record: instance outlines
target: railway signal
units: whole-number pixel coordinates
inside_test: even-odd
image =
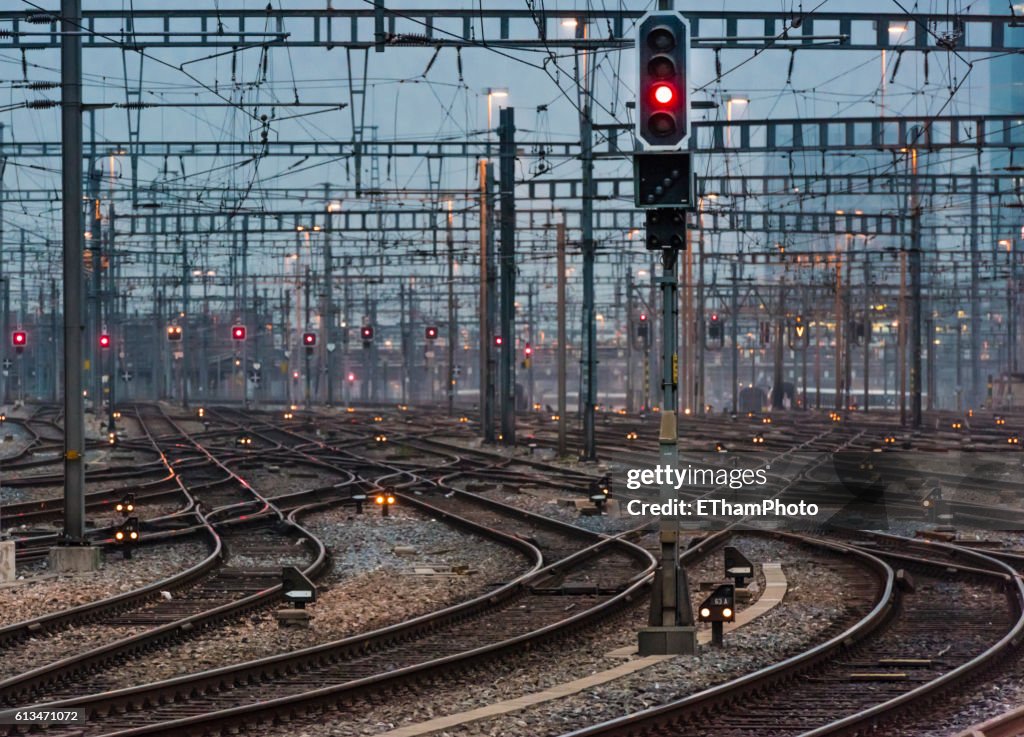
[[[18,354],[22,354],[27,344],[27,333],[22,330],[15,330],[11,336],[11,343]]]
[[[109,349],[111,345],[111,339],[110,334],[104,333],[99,336],[99,345],[101,349]]]
[[[139,521],[137,517],[128,516],[119,527],[115,530],[114,537],[115,542],[121,546],[123,558],[126,560],[132,558],[132,550],[134,546],[140,540]]]
[[[530,343],[526,343],[524,347],[524,359],[522,365],[523,368],[529,368],[531,367],[533,351],[532,347]]]
[[[312,354],[317,343],[317,334],[314,332],[304,332],[302,338],[302,342],[307,355]]]
[[[382,516],[386,517],[389,516],[389,510],[396,502],[396,497],[392,494],[384,492],[379,492],[375,498],[375,503],[382,508]]]
[[[282,570],[282,594],[285,600],[293,604],[295,609],[303,609],[305,605],[316,601],[317,595],[316,586],[297,568],[293,566],[284,566]]]
[[[706,347],[716,347],[712,344],[718,343],[717,347],[720,348],[724,346],[724,327],[719,314],[713,312],[709,318],[707,328],[707,336]],[[707,345],[708,342],[713,345]]]
[[[724,557],[725,575],[734,579],[734,585],[738,588],[744,588],[746,585],[746,579],[751,578],[754,574],[753,564],[734,546],[726,546],[724,550]]]
[[[494,336],[494,346],[497,347],[501,347],[503,344],[503,337],[499,335],[495,335],[497,336]]]
[[[674,12],[652,12],[641,18],[636,39],[638,70],[636,135],[647,150],[668,150],[678,148],[689,134],[687,82],[687,60],[689,45],[689,28],[681,14]]]
[[[135,504],[136,499],[135,494],[129,493],[124,496],[115,506],[115,511],[126,517],[130,516],[134,512],[136,507]]]
[[[182,327],[177,325],[171,325],[167,327],[167,341],[180,342],[183,334]]]
[[[427,326],[425,329],[425,336],[426,340],[431,341],[436,340],[438,336],[438,328],[435,326]]]
[[[246,338],[246,327],[242,325],[234,325],[232,328],[231,335],[232,339],[236,341],[244,341]]]
[[[733,584],[720,584],[708,598],[699,607],[699,619],[703,622],[710,622],[712,626],[712,645],[722,646],[724,639],[724,622],[735,622],[735,588]]]
[[[647,209],[645,218],[646,230],[646,244],[647,250],[658,250],[667,249],[680,250],[685,248],[686,216],[683,210],[676,208]]]
[[[790,328],[789,346],[792,350],[799,346],[805,346],[809,344],[809,332],[807,324],[802,315],[796,315],[793,319]]]
[[[366,494],[361,492],[356,493],[352,494],[351,499],[355,504],[357,514],[363,514],[363,506],[367,498]]]
[[[364,348],[369,348],[374,338],[374,328],[369,325],[363,325],[360,332],[363,345]]]
[[[649,336],[649,330],[648,315],[642,312],[639,316],[636,333],[637,333],[637,337],[643,340],[647,340]]]

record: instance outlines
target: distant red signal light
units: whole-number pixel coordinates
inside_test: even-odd
[[[18,347],[23,347],[27,345],[27,333],[23,331],[13,331],[11,341],[13,346]]]
[[[101,334],[99,337],[99,344],[102,349],[108,349],[111,344],[111,337],[107,334]]]
[[[374,335],[374,330],[372,326],[363,326],[361,329],[361,336],[364,341],[369,341],[373,339]]]
[[[500,348],[503,344],[503,340],[502,336],[495,336],[494,339],[494,345]]]
[[[242,341],[246,339],[246,330],[245,326],[237,325],[232,327],[232,338],[237,341]]]
[[[524,348],[525,355],[527,356],[531,356],[533,352],[533,350],[531,344],[527,343]]]
[[[435,326],[428,326],[425,330],[425,335],[426,339],[431,340],[435,340],[438,336],[438,328]]]
[[[303,334],[303,344],[308,347],[315,346],[317,341],[316,333],[308,332]]]

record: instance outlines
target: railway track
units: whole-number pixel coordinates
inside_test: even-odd
[[[174,644],[196,632],[256,608],[272,605],[281,595],[280,574],[283,565],[295,565],[313,578],[326,567],[327,552],[322,544],[296,521],[301,505],[287,515],[255,492],[205,450],[209,464],[174,475],[184,497],[191,499],[190,477],[202,471],[201,488],[231,486],[233,495],[205,514],[198,509],[171,517],[180,527],[168,535],[178,535],[200,530],[206,537],[211,553],[199,564],[175,576],[113,598],[20,623],[0,630],[4,646],[16,649],[27,637],[39,641],[70,626],[104,629],[117,633],[113,641],[85,652],[76,652],[40,665],[38,655],[28,657],[33,666],[0,682],[0,703],[13,707],[27,699],[81,692],[84,684],[90,689],[103,689],[105,669],[125,658],[139,657]],[[155,448],[184,434],[167,418],[162,425],[177,428],[177,434],[163,433],[159,441],[150,433]]]
[[[1016,648],[1024,631],[1024,588],[1010,567],[977,552],[952,550],[947,552],[975,561],[970,569],[951,568],[946,557],[931,561],[922,555],[914,561],[916,582],[913,591],[893,593],[872,624],[752,674],[674,702],[570,733],[574,737],[607,737],[642,734],[648,737],[684,733],[702,737],[770,737],[799,734],[805,737],[861,733],[903,709],[939,695],[945,689],[962,687]],[[976,593],[993,606],[977,607],[973,598]],[[889,557],[882,549],[871,556]]]

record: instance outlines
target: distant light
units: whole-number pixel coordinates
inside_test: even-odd
[[[888,32],[891,34],[897,34],[897,35],[905,33],[907,30],[907,25],[903,24],[895,23],[890,23],[889,25]]]
[[[578,25],[578,20],[575,18],[562,19],[561,26],[567,28],[576,28]]]
[[[492,97],[501,98],[505,98],[509,96],[509,92],[507,88],[487,88],[487,94]]]

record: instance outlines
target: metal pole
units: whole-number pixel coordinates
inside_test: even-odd
[[[57,320],[58,301],[57,294],[57,284],[55,279],[50,279],[50,332],[52,344],[50,354],[51,359],[50,378],[50,398],[53,403],[58,402],[59,392],[59,385],[58,374],[60,341]]]
[[[912,313],[911,320],[911,357],[910,378],[912,427],[916,429],[920,428],[922,423],[922,273],[921,230],[920,226],[921,212],[917,182],[917,149],[911,149],[912,165],[911,185],[912,191],[911,213],[912,217],[911,226],[912,241],[909,260],[912,293],[911,304]]]
[[[446,240],[448,267],[447,278],[447,319],[448,323],[447,348],[447,380],[446,384],[447,410],[449,416],[453,416],[456,390],[456,345],[459,340],[459,331],[457,321],[457,308],[454,291],[455,280],[454,267],[455,263],[452,202],[449,202],[449,208],[446,221]]]
[[[783,410],[784,390],[784,371],[783,367],[784,359],[785,319],[785,283],[780,286],[779,296],[776,302],[776,310],[774,330],[775,336],[775,344],[773,354],[773,385],[771,401],[773,409]]]
[[[651,627],[640,632],[640,654],[644,655],[656,653],[693,653],[696,649],[696,635],[686,571],[679,563],[679,521],[674,515],[661,515],[659,522],[661,552],[659,578],[660,597],[653,600],[650,621]],[[678,252],[673,249],[663,249],[662,254],[661,300],[662,304],[662,387],[659,441],[659,465],[677,469],[679,459],[677,409],[678,403],[678,349],[676,332],[678,324]],[[660,485],[660,501],[664,504],[676,499],[676,490],[671,480],[667,479]]]
[[[897,335],[897,357],[899,377],[899,398],[900,420],[901,426],[905,426],[907,421],[906,390],[906,373],[907,321],[906,312],[907,260],[907,253],[904,248],[900,253],[900,281],[899,304],[899,321]]]
[[[705,357],[706,337],[705,282],[704,233],[700,229],[698,236],[699,260],[698,264],[696,333],[696,344],[697,394],[695,406],[695,412],[698,417],[704,417],[706,402],[705,394],[706,374]]]
[[[738,322],[739,318],[738,309],[738,263],[734,260],[731,264],[731,279],[732,283],[731,296],[730,318],[731,348],[731,390],[732,404],[731,411],[733,415],[738,414],[738,365],[739,361],[738,350]]]
[[[499,115],[500,194],[500,233],[501,259],[500,315],[503,343],[500,351],[501,389],[502,395],[500,405],[502,442],[506,445],[515,445],[515,421],[516,399],[515,368],[516,343],[515,336],[515,146],[514,107],[500,108]]]
[[[870,359],[871,317],[870,282],[871,277],[870,260],[866,252],[864,258],[864,297],[863,301],[864,315],[864,326],[865,336],[863,346],[863,411],[868,413],[870,406],[869,396],[870,384],[869,379]]]
[[[118,368],[119,354],[124,351],[124,332],[115,317],[117,306],[115,287],[114,254],[115,222],[115,206],[111,200],[108,210],[108,227],[106,235],[107,271],[107,285],[106,290],[108,327],[111,338],[111,343],[109,349],[108,366],[106,370],[108,394],[108,407],[107,428],[108,432],[116,432],[114,417],[116,401],[116,390],[119,373]]]
[[[6,157],[0,157],[0,283],[6,283],[4,273],[3,255],[6,249],[4,243],[5,233],[3,211],[3,205],[5,197],[4,190],[4,177],[7,162]],[[3,335],[0,341],[0,362],[9,360],[10,321],[8,311],[4,309],[2,324]],[[0,372],[0,384],[2,384],[2,391],[0,398],[5,404],[10,402],[8,370],[4,369]],[[3,145],[5,124],[0,122],[0,145]],[[56,344],[56,335],[52,338]]]
[[[533,347],[535,338],[534,327],[535,323],[534,306],[534,297],[535,285],[530,283],[528,293],[528,314],[527,337],[529,344]],[[529,411],[533,411],[534,395],[534,383],[533,356],[531,355],[528,360],[527,369],[527,406]]]
[[[559,457],[565,456],[567,450],[566,425],[566,417],[567,403],[566,398],[567,358],[566,293],[566,227],[563,215],[563,222],[559,222],[556,227],[557,253],[557,361],[558,421],[558,451]]]
[[[82,263],[83,252],[82,175],[81,25],[81,0],[61,0],[61,82],[62,188],[63,280],[64,322],[64,422],[65,426],[64,473],[65,478],[63,543],[82,546],[88,542],[85,536],[85,479],[84,475],[85,433],[83,386],[83,296]]]
[[[182,273],[182,282],[183,286],[181,327],[183,333],[181,345],[182,355],[180,370],[182,409],[189,409],[189,360],[192,352],[187,349],[190,339],[190,274],[188,264],[187,242],[183,237],[181,245]]]
[[[626,354],[625,375],[626,397],[625,406],[627,413],[632,414],[635,410],[634,396],[633,345],[636,327],[633,320],[633,298],[632,269],[627,263],[625,267],[626,293],[624,302],[626,311]]]
[[[584,81],[580,120],[581,145],[582,185],[581,216],[583,272],[582,340],[583,345],[582,360],[582,379],[583,445],[582,460],[597,461],[595,406],[597,402],[597,360],[594,267],[596,247],[593,234],[593,205],[596,192],[593,174],[591,103],[587,88]],[[584,57],[583,67],[585,71],[588,59]]]
[[[981,315],[979,234],[978,229],[978,177],[977,168],[971,168],[970,240],[970,360],[970,385],[966,394],[968,406],[975,407],[980,406],[980,394],[981,375],[980,364],[981,342]]]
[[[835,289],[834,312],[835,327],[834,334],[835,339],[834,362],[834,384],[835,388],[834,407],[836,411],[843,410],[842,393],[842,378],[844,374],[842,359],[846,334],[845,326],[842,325],[845,315],[843,300],[842,251],[840,251],[836,264],[835,277]]]
[[[311,351],[303,346],[304,374],[304,405],[307,410],[311,408]],[[311,298],[310,267],[307,265],[305,269],[304,278],[304,328],[308,329],[311,319]]]
[[[492,247],[493,239],[491,225],[491,164],[486,160],[481,160],[480,165],[480,266],[481,270],[479,299],[480,325],[480,385],[479,394],[480,420],[482,425],[484,442],[493,443],[495,439],[494,422],[492,357],[493,353],[492,308],[494,294]]]

